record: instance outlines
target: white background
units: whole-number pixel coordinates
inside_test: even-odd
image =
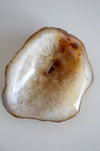
[[[0,151],[100,151],[100,0],[11,0],[0,0]],[[52,26],[62,28],[65,30],[81,39],[84,43],[87,49],[87,52],[93,68],[94,74],[94,82],[83,98],[80,113],[74,118],[68,121],[60,123],[44,122],[28,119],[17,119],[9,114],[5,109],[2,104],[2,90],[4,86],[4,75],[5,67],[18,50],[22,47],[27,38],[39,29],[46,26]]]

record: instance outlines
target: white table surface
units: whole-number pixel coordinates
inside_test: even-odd
[[[100,0],[0,0],[0,151],[100,151]],[[18,119],[10,115],[5,109],[2,104],[2,92],[4,85],[4,73],[6,65],[15,54],[23,45],[29,36],[39,29],[46,26],[50,26],[62,28],[81,39],[84,43],[87,49],[87,52],[93,68],[94,74],[94,81],[92,85],[83,98],[80,113],[74,118],[70,120],[61,123],[43,122],[37,120],[25,119]]]

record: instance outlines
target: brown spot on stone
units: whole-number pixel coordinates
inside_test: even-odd
[[[48,72],[48,74],[52,74],[54,71],[60,67],[60,63],[59,60],[54,60],[53,63]]]
[[[43,69],[41,74],[43,75],[46,75],[46,71],[44,70]]]
[[[79,48],[79,45],[77,43],[73,43],[71,44],[72,48],[77,49]]]
[[[66,40],[71,41],[69,38]]]

